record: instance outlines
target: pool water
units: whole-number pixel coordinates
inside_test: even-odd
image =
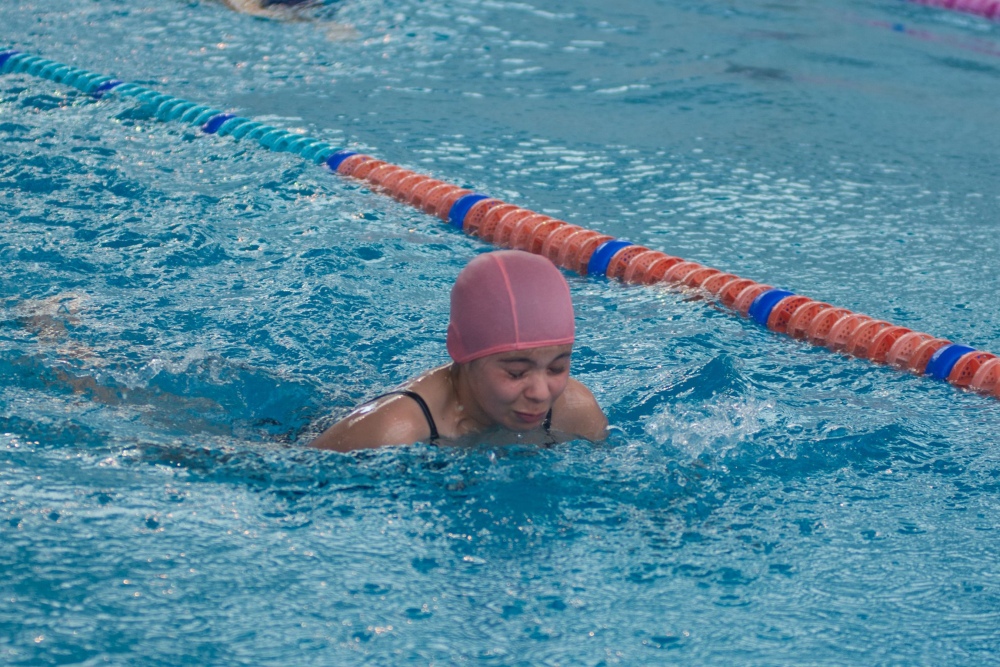
[[[0,76],[0,568],[0,663],[7,665],[778,665],[1000,665],[1000,402],[777,336],[690,293],[568,275],[579,318],[573,373],[592,389],[614,426],[607,443],[549,447],[395,448],[351,454],[312,451],[303,445],[353,405],[443,361],[449,287],[462,265],[487,247],[440,222],[298,159],[156,120],[127,99],[92,97],[36,78]],[[15,0],[0,7],[1,44],[341,144],[643,245],[1000,354],[1000,190],[1000,24],[901,1],[555,2],[360,0],[324,4],[308,21],[274,21],[237,14],[214,2],[178,0]]]

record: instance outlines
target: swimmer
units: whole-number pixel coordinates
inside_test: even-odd
[[[283,21],[310,21],[323,27],[329,40],[334,41],[339,41],[356,39],[359,35],[352,26],[332,21],[316,20],[315,11],[331,3],[324,0],[221,0],[222,4],[237,12],[261,18]]]
[[[287,18],[291,15],[290,11],[295,12],[322,4],[316,0],[222,0],[223,4],[235,11],[270,18]]]
[[[360,406],[313,441],[311,447],[342,451],[426,442],[506,439],[541,444],[581,438],[598,442],[606,437],[607,419],[589,389],[569,376],[574,337],[574,316],[569,287],[561,273],[548,259],[522,251],[506,250],[482,254],[471,261],[459,274],[451,293],[451,314],[445,343],[453,362],[427,372],[397,389]]]
[[[113,406],[139,406],[142,417],[192,433],[232,434],[232,426],[225,417],[225,408],[210,397],[173,394],[156,386],[130,386],[114,378],[108,369],[115,366],[95,350],[71,337],[72,329],[82,325],[81,316],[92,300],[84,293],[66,292],[41,299],[26,299],[8,310],[0,308],[0,323],[9,312],[14,323],[33,336],[38,345],[36,352],[10,356],[9,362],[41,384],[60,393],[68,390],[93,402]]]
[[[94,367],[103,366],[104,362],[90,347],[69,339],[70,328],[81,323],[78,316],[87,306],[90,299],[83,293],[67,292],[42,299],[29,299],[19,303],[13,309],[14,321],[24,329],[36,336],[38,340],[55,350],[60,357],[78,359]]]

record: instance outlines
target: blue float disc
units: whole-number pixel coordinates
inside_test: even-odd
[[[635,244],[629,241],[622,239],[612,239],[599,245],[589,260],[587,268],[588,275],[606,275],[607,270],[612,259],[621,249]]]
[[[202,128],[203,132],[210,134],[216,134],[218,131],[225,122],[235,117],[235,114],[221,113],[209,119]]]
[[[451,224],[459,229],[463,229],[465,217],[474,205],[479,202],[490,198],[489,196],[479,193],[472,193],[459,198],[452,206],[449,212],[449,220]]]
[[[340,151],[329,156],[325,161],[327,165],[332,171],[336,172],[342,162],[352,156],[358,153],[351,151]]]
[[[748,314],[754,320],[766,328],[768,320],[773,309],[780,301],[789,296],[794,296],[794,293],[786,290],[774,289],[770,289],[757,296],[751,305]]]
[[[955,344],[951,344],[943,347],[936,351],[926,366],[925,374],[940,380],[946,380],[955,365],[961,357],[970,352],[976,351],[975,349],[967,346]]]

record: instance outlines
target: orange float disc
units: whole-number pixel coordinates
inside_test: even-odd
[[[871,361],[882,364],[887,362],[888,355],[894,344],[903,336],[913,332],[909,329],[901,326],[889,326],[878,332],[872,340],[868,347],[867,358]]]
[[[699,263],[688,261],[681,261],[673,266],[664,274],[663,279],[664,282],[680,283],[683,277],[694,271],[705,267]]]
[[[987,352],[974,351],[964,355],[956,362],[947,378],[948,382],[956,386],[965,387],[969,386],[982,365],[989,361],[998,358],[994,354]]]
[[[426,213],[437,216],[443,220],[447,220],[451,205],[460,197],[472,193],[470,190],[460,188],[456,186],[448,184],[443,184],[429,190],[423,198],[421,207]],[[444,211],[443,217],[440,213]]]
[[[723,285],[718,293],[722,304],[728,307],[732,307],[740,293],[744,289],[749,286],[758,284],[749,279],[736,277]]]
[[[350,175],[355,178],[361,179],[365,179],[370,172],[379,167],[388,164],[384,161],[375,159],[371,159],[360,163],[356,166],[355,166]]]
[[[912,332],[901,335],[892,345],[886,355],[885,360],[887,364],[900,369],[908,369],[913,354],[917,348],[923,343],[934,338],[929,334],[918,332]]]
[[[512,247],[511,238],[514,230],[523,220],[538,214],[528,209],[519,208],[508,212],[501,218],[494,233],[493,244],[505,247]]]
[[[801,304],[793,313],[786,324],[785,333],[794,338],[801,339],[806,337],[809,326],[817,314],[823,310],[831,307],[830,304],[810,300]]]
[[[878,320],[874,320],[863,323],[855,329],[846,342],[844,350],[849,355],[861,358],[868,358],[870,346],[876,336],[885,329],[894,326],[887,322]]]
[[[606,276],[610,279],[619,280],[623,280],[630,264],[637,256],[650,251],[645,247],[637,245],[632,245],[621,249],[614,255],[608,265]],[[590,258],[588,255],[588,263]]]
[[[979,368],[970,383],[970,388],[976,391],[988,394],[993,393],[1000,388],[1000,358],[996,358],[984,362]]]
[[[468,194],[473,194],[472,190],[458,188],[443,194],[433,201],[432,199],[437,190],[433,190],[428,194],[428,198],[425,204],[429,207],[433,207],[432,213],[445,222],[449,220],[451,209],[458,200]]]
[[[739,279],[739,277],[733,274],[727,273],[720,273],[708,277],[700,286],[700,288],[714,295],[718,296],[720,291],[726,284],[732,280]]]
[[[544,254],[542,251],[545,243],[550,235],[560,228],[569,224],[561,220],[549,219],[533,229],[528,239],[524,243],[524,249],[534,254]]]
[[[562,251],[565,240],[572,235],[584,229],[576,225],[569,224],[560,227],[549,234],[543,243],[541,254],[557,264],[559,256]]]
[[[645,274],[643,280],[643,284],[655,284],[663,281],[666,273],[675,265],[683,261],[683,259],[667,255],[666,256],[654,262],[645,270]]]
[[[732,308],[742,315],[747,316],[751,305],[756,298],[761,294],[773,288],[773,286],[754,283],[744,288],[738,295],[733,303]]]
[[[347,158],[338,166],[337,173],[346,176],[352,176],[355,169],[362,164],[374,160],[374,158],[370,156],[362,154],[355,154]]]
[[[401,168],[401,169],[388,175],[379,181],[380,186],[391,195],[395,196],[399,185],[404,179],[416,175],[413,171]]]
[[[530,251],[531,241],[534,233],[538,228],[547,223],[553,221],[552,217],[542,214],[536,213],[522,219],[518,225],[512,230],[509,240],[509,244],[513,248],[528,251]]]
[[[402,180],[397,187],[397,191],[392,195],[400,201],[408,204],[412,198],[413,192],[422,185],[434,180],[430,176],[415,174]]]
[[[644,284],[646,272],[653,264],[668,257],[665,253],[653,250],[648,250],[637,255],[629,262],[622,279],[625,283],[633,283]]]
[[[911,355],[908,369],[917,374],[924,374],[927,366],[931,358],[937,350],[952,343],[946,339],[932,338],[925,341],[916,347]]]
[[[386,163],[373,169],[366,175],[365,179],[371,183],[377,185],[381,185],[384,179],[400,171],[407,171],[397,165],[389,163]]]
[[[428,177],[428,179],[418,184],[412,188],[408,203],[417,208],[422,208],[423,201],[429,191],[444,184],[442,181]]]
[[[474,204],[464,218],[463,229],[467,234],[474,235],[478,235],[479,228],[488,212],[497,206],[505,204],[501,200],[493,199],[484,199]]]
[[[722,273],[718,269],[707,267],[703,267],[693,270],[681,277],[681,282],[690,287],[698,287],[711,276]]]
[[[437,206],[442,198],[455,190],[458,187],[444,182],[439,182],[439,184],[426,190],[422,195],[418,204],[413,204],[426,213],[436,215]]]
[[[786,297],[777,303],[772,309],[768,317],[767,324],[767,328],[778,333],[787,333],[787,326],[793,314],[797,311],[799,307],[807,303],[814,303],[809,297],[794,295]]]
[[[581,230],[567,237],[563,242],[559,257],[558,265],[583,275],[587,275],[587,265],[591,256],[598,246],[607,241],[613,239],[613,237],[589,230]]]
[[[863,324],[874,320],[869,316],[851,312],[844,315],[833,324],[826,338],[826,347],[835,351],[841,351],[845,349],[848,341],[855,331]]]
[[[807,331],[806,337],[808,341],[816,345],[827,345],[829,335],[833,327],[842,317],[853,313],[847,309],[831,307],[819,312],[814,318]]]
[[[508,213],[512,211],[523,210],[512,204],[501,203],[499,205],[492,207],[487,211],[478,227],[478,236],[488,242],[493,242],[498,223]]]

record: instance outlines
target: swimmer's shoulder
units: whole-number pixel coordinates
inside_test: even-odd
[[[429,370],[396,390],[363,404],[325,431],[308,446],[317,448],[346,451],[396,445],[409,445],[419,442],[428,442],[431,438],[430,424],[420,403],[405,392],[415,392],[428,407],[437,428],[446,407],[449,383],[448,376],[449,365]]]
[[[566,389],[554,405],[552,415],[552,429],[582,437],[593,442],[603,441],[607,435],[608,420],[591,391],[584,385],[573,378],[569,378]]]
[[[340,451],[348,451],[396,445],[409,445],[430,439],[430,431],[428,423],[418,402],[402,393],[391,393],[355,409],[344,418],[325,431],[311,443],[310,447]]]

